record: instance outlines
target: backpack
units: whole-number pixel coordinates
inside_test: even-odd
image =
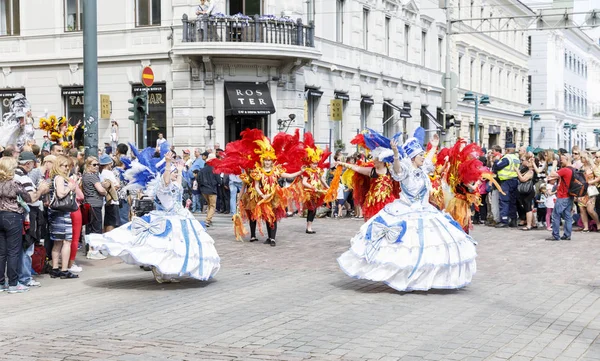
[[[586,195],[588,186],[587,182],[585,178],[584,172],[576,169],[572,167],[568,167],[572,170],[572,175],[568,190],[568,195],[572,197],[582,197]]]
[[[34,247],[34,252],[31,258],[32,260],[32,267],[35,272],[39,275],[40,275],[46,272],[44,272],[44,268],[46,261],[46,250],[44,246],[37,244]]]

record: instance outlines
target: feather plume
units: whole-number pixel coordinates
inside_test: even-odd
[[[418,139],[420,144],[423,145],[425,144],[425,129],[422,127],[417,127],[414,132],[413,137]]]

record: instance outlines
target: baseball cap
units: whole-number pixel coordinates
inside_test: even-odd
[[[190,154],[190,150],[189,149],[185,149],[181,152],[183,152],[183,154],[188,154],[189,155]]]
[[[21,163],[25,163],[31,161],[36,161],[36,157],[35,156],[32,152],[26,151],[19,154],[19,162]]]
[[[210,153],[207,151],[204,152],[200,155],[208,157]]]

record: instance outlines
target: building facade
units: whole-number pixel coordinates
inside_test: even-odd
[[[441,105],[445,39],[445,18],[436,1],[365,0],[299,1],[251,0],[216,0],[215,16],[210,19],[196,15],[197,0],[104,0],[98,2],[98,44],[99,94],[110,96],[111,116],[99,119],[99,142],[109,141],[111,119],[118,120],[120,141],[136,141],[136,127],[128,118],[129,99],[145,89],[141,84],[141,71],[146,65],[154,69],[155,83],[149,90],[148,141],[152,146],[160,132],[177,147],[221,145],[238,138],[241,131],[248,127],[259,127],[272,136],[280,130],[291,131],[297,128],[314,132],[318,143],[350,149],[349,141],[361,128],[370,127],[390,135],[402,131],[408,134],[421,124],[432,131],[438,131],[437,110]],[[32,104],[34,117],[38,118],[46,113],[68,116],[73,124],[83,118],[83,67],[82,0],[37,1],[31,0],[0,0],[2,16],[0,21],[0,99],[5,106],[15,93],[24,93]]]
[[[523,113],[528,107],[528,53],[527,34],[521,29],[530,20],[516,18],[509,21],[508,18],[533,14],[532,10],[517,0],[454,0],[451,18],[465,20],[455,24],[453,30],[462,34],[452,35],[452,70],[457,76],[458,99],[454,117],[461,123],[456,130],[457,136],[474,141],[476,131],[479,144],[483,147],[513,143],[519,146],[529,144],[529,119],[523,118]],[[475,129],[475,103],[462,100],[466,92],[470,92],[477,96],[489,95],[490,104],[478,106],[478,129]]]
[[[562,148],[569,149],[575,145],[584,149],[591,146],[598,146],[598,137],[594,130],[600,129],[600,96],[598,89],[600,78],[600,46],[580,30],[560,30],[558,31],[543,31],[532,33],[531,37],[532,49],[531,66],[532,90],[532,111],[540,115],[541,120],[534,123],[534,147],[555,149]]]

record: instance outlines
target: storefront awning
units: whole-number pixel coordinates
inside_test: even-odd
[[[275,113],[275,108],[272,99],[270,95],[270,91],[266,83],[238,82],[225,82],[225,89],[226,96],[225,107],[225,115],[267,115]]]
[[[422,107],[421,110],[422,116],[425,116],[436,128],[441,129],[442,127],[437,121],[436,119],[426,107]]]
[[[412,115],[407,111],[393,104],[392,102],[384,100],[384,105],[388,106],[397,111],[398,113],[399,111],[399,116],[402,118],[412,118]]]

